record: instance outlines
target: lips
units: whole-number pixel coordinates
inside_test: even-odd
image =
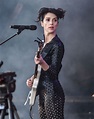
[[[48,28],[53,29],[55,27],[50,27]]]

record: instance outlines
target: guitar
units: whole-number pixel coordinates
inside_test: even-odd
[[[26,105],[26,104],[29,98],[30,100],[29,105],[32,107],[34,105],[36,97],[37,89],[38,85],[41,72],[41,66],[38,64],[35,65],[35,70],[34,75],[33,84],[31,89],[29,93],[26,101],[24,105]],[[37,57],[40,57],[40,54],[43,46],[43,42],[39,39],[41,41],[36,40],[34,41],[38,42],[38,47],[39,45],[37,53]]]

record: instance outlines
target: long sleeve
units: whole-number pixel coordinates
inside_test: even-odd
[[[50,64],[49,65],[49,69],[45,72],[47,76],[48,75],[50,79],[51,76],[51,79],[55,79],[58,78],[58,74],[62,66],[62,64],[61,64],[64,53],[64,45],[61,43],[56,43],[58,44],[54,44],[50,52],[51,52],[50,60],[51,60]]]

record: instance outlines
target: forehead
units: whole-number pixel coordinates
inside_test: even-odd
[[[57,17],[54,13],[50,13],[50,12],[46,14],[45,14],[44,18],[57,18]]]

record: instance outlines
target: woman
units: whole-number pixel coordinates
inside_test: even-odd
[[[64,46],[62,42],[57,35],[56,32],[57,26],[58,28],[59,19],[64,18],[65,11],[63,9],[59,8],[58,9],[52,8],[46,8],[44,7],[39,10],[38,18],[38,22],[40,22],[42,27],[43,27],[44,33],[44,45],[41,54],[39,58],[35,56],[34,60],[35,62],[35,64],[40,64],[42,69],[41,72],[39,83],[37,91],[38,91],[39,99],[39,109],[40,119],[64,119],[64,104],[65,98],[64,94],[63,89],[60,84],[58,78],[58,76],[62,66],[62,64],[61,64],[64,53]],[[33,80],[34,76],[32,76],[29,80],[28,78],[26,83],[28,87],[32,87]]]

